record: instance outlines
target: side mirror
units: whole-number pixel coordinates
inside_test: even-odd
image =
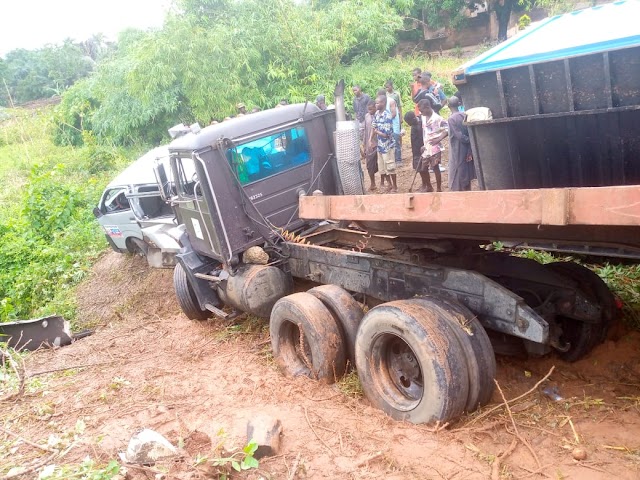
[[[94,207],[93,212],[93,213],[96,218],[99,218],[104,215],[103,214],[98,207]]]

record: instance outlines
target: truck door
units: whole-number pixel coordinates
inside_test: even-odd
[[[196,168],[196,160],[192,157],[172,157],[171,162],[171,170],[175,183],[176,195],[173,201],[177,204],[176,213],[178,217],[178,223],[184,224],[189,234],[190,240],[194,250],[222,261],[227,260],[221,249],[215,226],[207,202],[204,197],[201,179],[203,177],[204,167]]]

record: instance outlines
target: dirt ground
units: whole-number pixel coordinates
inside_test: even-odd
[[[261,460],[259,469],[237,474],[231,478],[263,479],[468,479],[511,478],[640,479],[640,334],[617,327],[609,340],[580,362],[568,365],[554,356],[529,360],[498,357],[498,381],[508,400],[527,392],[555,366],[549,381],[511,405],[512,422],[496,392],[490,405],[441,430],[394,421],[370,406],[360,394],[355,376],[329,387],[306,378],[285,378],[276,368],[270,350],[267,322],[242,317],[233,322],[189,321],[181,312],[174,295],[171,270],[150,270],[140,258],[108,252],[95,267],[91,278],[79,290],[81,321],[98,326],[95,334],[66,347],[32,353],[26,358],[26,392],[18,398],[0,403],[0,477],[15,465],[28,467],[50,455],[40,447],[57,438],[70,447],[64,456],[48,463],[75,464],[88,456],[102,465],[117,457],[117,452],[125,450],[130,437],[142,427],[152,428],[187,451],[180,459],[146,468],[128,468],[130,477],[155,479],[158,471],[168,470],[165,479],[207,479],[204,466],[194,467],[197,456],[221,457],[221,444],[230,451],[246,444],[246,421],[263,412],[281,419],[284,431],[281,454]],[[556,386],[563,400],[554,401],[541,392],[545,386]],[[576,446],[586,451],[586,460],[574,461],[571,453]]]

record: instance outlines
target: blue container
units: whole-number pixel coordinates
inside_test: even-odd
[[[494,119],[468,124],[480,186],[484,189],[498,189],[595,186],[640,184],[640,22],[640,1],[627,0],[548,18],[460,67],[454,74],[454,79],[463,97],[465,108],[489,107]]]

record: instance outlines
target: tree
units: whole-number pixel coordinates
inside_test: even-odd
[[[8,94],[15,103],[21,103],[42,98],[47,98],[60,93],[79,79],[85,77],[92,71],[94,62],[84,54],[83,50],[71,40],[67,39],[60,46],[50,45],[36,50],[16,49],[9,52],[3,61],[3,77],[9,91],[7,96],[1,95],[0,102],[4,98],[3,105],[8,105]]]
[[[290,0],[242,0],[226,2],[218,0],[186,0],[180,3],[183,12],[170,15],[161,30],[153,32],[129,32],[119,38],[118,45],[110,57],[101,63],[92,79],[91,94],[99,106],[84,119],[90,118],[91,128],[97,136],[126,144],[138,138],[158,142],[168,127],[181,121],[208,123],[210,118],[235,114],[235,104],[240,101],[249,105],[270,108],[283,98],[296,103],[316,96],[320,86],[334,80],[338,67],[360,55],[386,53],[396,42],[395,32],[402,25],[401,18],[389,2],[370,0],[329,2],[321,8],[297,4]],[[75,125],[78,119],[62,115],[66,123]],[[87,105],[76,98],[78,105]],[[69,115],[75,109],[68,106]]]

